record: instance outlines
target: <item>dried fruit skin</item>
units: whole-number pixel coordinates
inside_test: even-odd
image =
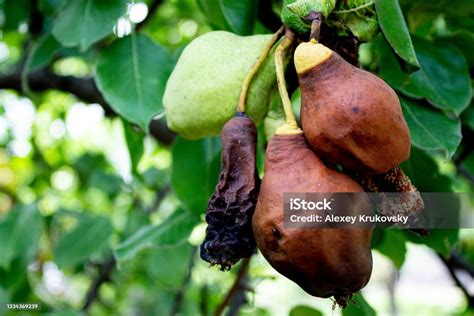
[[[206,217],[208,225],[205,240],[201,246],[201,258],[213,264],[220,265],[222,270],[227,269],[241,258],[252,256],[255,250],[255,242],[252,231],[251,220],[255,209],[260,183],[256,167],[256,155],[257,133],[256,127],[252,120],[243,114],[239,114],[227,122],[224,126],[221,133],[222,150],[221,163],[221,171],[218,183],[214,192],[209,201]]]
[[[372,229],[313,228],[285,229],[283,221],[283,193],[288,192],[363,192],[362,188],[351,178],[335,170],[327,168],[308,146],[302,134],[275,135],[268,144],[265,171],[253,220],[253,228],[258,247],[264,256],[275,269],[298,284],[309,294],[320,297],[334,297],[343,301],[365,286],[369,280],[372,270],[371,241]],[[353,214],[367,210],[366,200],[362,199],[354,202]]]
[[[312,149],[321,157],[331,162],[365,174],[377,174],[386,172],[408,158],[410,153],[410,136],[408,128],[403,116],[397,95],[383,80],[368,72],[351,65],[334,52],[320,44],[304,43],[299,46],[295,53],[295,63],[298,73],[302,96],[301,120],[305,136]],[[303,62],[311,59],[315,51],[320,61],[309,64]]]

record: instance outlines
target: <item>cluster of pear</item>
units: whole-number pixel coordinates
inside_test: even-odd
[[[238,36],[225,32],[211,32],[196,39],[184,50],[167,84],[164,101],[169,127],[184,137],[194,139],[221,133],[222,149],[222,166],[218,185],[210,200],[206,218],[209,225],[201,249],[201,258],[226,270],[241,258],[252,256],[256,244],[267,261],[278,271],[295,282],[310,294],[320,297],[333,297],[342,306],[369,281],[372,269],[371,242],[372,228],[326,228],[314,229],[302,228],[290,229],[284,227],[284,192],[365,192],[357,181],[331,166],[340,165],[345,170],[371,175],[385,173],[410,156],[410,135],[396,94],[386,83],[374,75],[351,65],[333,51],[314,40],[299,44],[292,56],[302,94],[301,113],[302,131],[285,108],[287,121],[270,140],[267,147],[264,175],[261,184],[256,169],[257,124],[263,120],[277,86],[284,95],[278,75],[278,53],[288,36],[264,58],[261,53],[275,35]],[[250,82],[246,93],[242,93],[242,83],[251,69],[258,61],[262,64]],[[352,205],[352,214],[358,214],[367,211],[367,202],[363,199]],[[243,96],[247,107],[236,112],[236,106]]]

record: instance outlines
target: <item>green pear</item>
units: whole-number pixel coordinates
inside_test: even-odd
[[[235,115],[242,83],[245,77],[258,58],[265,46],[270,40],[272,35],[239,36],[225,31],[214,31],[203,35],[192,41],[183,51],[167,83],[163,99],[163,103],[169,128],[187,139],[195,139],[218,134],[225,123]],[[262,121],[268,111],[269,104],[276,89],[276,79],[273,54],[270,54],[252,81],[247,100],[247,113],[257,124]]]

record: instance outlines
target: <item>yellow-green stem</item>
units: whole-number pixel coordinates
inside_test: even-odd
[[[293,134],[302,132],[299,128],[296,121],[295,116],[293,112],[291,102],[287,91],[285,77],[283,62],[283,54],[292,46],[294,39],[294,34],[291,30],[287,30],[285,37],[279,45],[276,50],[275,55],[275,64],[277,80],[278,87],[284,110],[286,119],[286,123],[284,125],[277,129],[277,134]]]
[[[252,67],[246,76],[242,84],[241,91],[237,108],[237,112],[246,112],[246,102],[251,82],[257,72],[265,60],[274,45],[282,35],[285,29],[283,25],[272,37],[270,40],[265,46],[254,65]]]

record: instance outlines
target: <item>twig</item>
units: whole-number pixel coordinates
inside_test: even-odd
[[[234,283],[223,300],[218,306],[214,314],[216,316],[222,315],[224,310],[234,297],[240,292],[246,290],[245,284],[243,282],[247,274],[251,257],[243,259],[241,267]]]
[[[156,11],[158,7],[163,1],[164,0],[156,0],[152,2],[149,8],[148,13],[144,20],[137,24],[135,30],[138,31],[144,27],[149,21],[152,17]]]
[[[470,308],[474,308],[474,295],[469,292],[465,285],[461,282],[456,274],[455,269],[460,267],[458,266],[460,265],[453,264],[453,262],[450,257],[447,261],[441,254],[437,254],[441,260],[445,265],[456,284],[462,291],[466,297],[468,301],[468,305]],[[470,273],[469,271],[466,272]]]
[[[449,263],[453,268],[457,269],[461,269],[467,272],[472,277],[474,277],[474,267],[472,266],[467,262],[460,256],[455,253],[452,253],[448,260]]]
[[[248,275],[247,274],[242,278],[242,282],[241,282],[244,286],[240,287],[240,289],[231,301],[229,305],[229,309],[227,315],[228,316],[235,316],[239,314],[240,309],[243,305],[247,303],[247,299],[245,293],[246,288],[245,285],[247,283],[248,279]]]
[[[82,306],[82,311],[87,311],[92,304],[98,297],[100,288],[102,284],[110,280],[111,275],[115,267],[116,262],[112,254],[105,262],[99,265],[99,275],[95,278],[86,294],[83,307]]]
[[[173,316],[177,314],[181,308],[181,307],[185,293],[190,282],[195,262],[195,257],[198,247],[194,247],[191,254],[189,261],[188,270],[187,274],[180,289],[178,291],[175,296],[173,307],[171,311],[170,315]]]

